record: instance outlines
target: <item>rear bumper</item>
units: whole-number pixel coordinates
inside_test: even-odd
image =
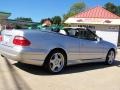
[[[27,51],[29,50],[22,52],[23,51],[19,52],[18,52],[14,50],[13,50],[9,47],[4,46],[0,45],[0,51],[1,55],[7,58],[8,59],[9,59],[21,62],[23,63],[35,65],[42,66],[44,62],[46,55],[45,53],[39,52],[33,52]]]

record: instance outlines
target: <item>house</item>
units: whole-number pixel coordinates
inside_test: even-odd
[[[94,31],[95,31],[97,35],[105,40],[115,44],[116,46],[120,46],[120,17],[116,15],[101,7],[97,6],[97,7],[90,9],[86,11],[80,13],[72,17],[69,18],[64,22],[70,25],[72,27],[77,27],[86,26],[90,28]]]
[[[11,14],[12,13],[0,12],[0,30],[4,29],[5,27],[6,29],[7,20],[8,18]]]
[[[37,22],[33,22],[19,21],[11,19],[7,19],[11,16],[11,13],[1,12],[0,13],[0,30],[7,29],[11,29],[15,28],[19,29],[23,28],[26,29],[30,26],[35,25],[33,24],[37,24]]]
[[[51,19],[47,18],[48,19],[43,19],[42,23],[41,21],[42,25],[43,26],[47,26],[48,27],[52,25],[52,23]]]

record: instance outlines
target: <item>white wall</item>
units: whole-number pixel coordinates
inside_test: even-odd
[[[118,40],[118,33],[119,35],[118,31],[98,31],[97,29],[96,34],[100,37],[104,39],[102,40],[105,40],[114,44],[117,46]]]

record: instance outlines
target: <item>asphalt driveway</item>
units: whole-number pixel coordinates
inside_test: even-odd
[[[61,74],[56,75],[52,75],[44,71],[45,70],[41,67],[24,64],[18,63],[15,61],[7,60],[0,57],[0,90],[120,90],[120,49],[119,52],[116,58],[116,61],[114,65],[112,66],[105,65],[104,63],[100,63],[84,64],[76,65],[67,67]]]

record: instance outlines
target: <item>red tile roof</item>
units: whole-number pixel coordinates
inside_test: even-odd
[[[110,19],[120,19],[120,17],[103,8],[98,6],[97,7],[90,9],[86,11],[80,13],[72,17],[75,18],[97,18]]]

